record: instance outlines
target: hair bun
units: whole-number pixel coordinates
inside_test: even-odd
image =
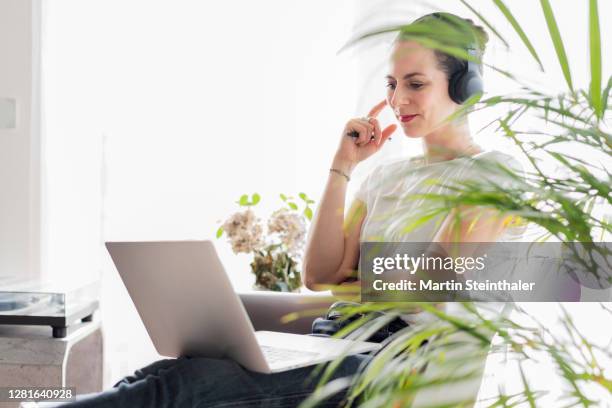
[[[478,46],[481,52],[484,53],[487,44],[489,40],[488,34],[482,26],[475,24],[473,20],[469,18],[462,19],[468,23],[469,23],[470,27],[474,30],[476,38],[478,42]]]

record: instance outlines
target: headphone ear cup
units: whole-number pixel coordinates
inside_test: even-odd
[[[449,81],[449,96],[456,104],[462,104],[473,95],[483,92],[483,82],[478,65],[474,61],[466,60],[464,67],[453,74]],[[468,47],[467,52],[472,56],[477,58],[477,53],[474,47]]]
[[[466,71],[461,70],[452,75],[449,84],[449,96],[456,104],[462,104],[473,95],[483,92],[483,82],[479,72],[469,69]]]
[[[462,91],[464,79],[464,70],[459,70],[453,73],[449,81],[448,92],[450,97],[454,102],[458,104],[462,104],[465,100],[463,97],[463,93]]]
[[[484,89],[482,79],[478,72],[469,71],[464,78],[463,83],[463,88],[465,97],[464,101],[478,93],[482,93]]]

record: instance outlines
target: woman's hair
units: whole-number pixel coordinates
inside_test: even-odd
[[[465,19],[450,13],[437,12],[425,15],[415,20],[409,25],[404,27],[395,39],[394,43],[400,41],[414,39],[419,37],[437,41],[443,45],[458,46],[462,48],[475,48],[478,59],[481,60],[484,54],[489,37],[487,33],[482,26],[477,25],[470,19]],[[440,68],[446,75],[449,80],[455,72],[465,68],[467,61],[434,48],[435,55]],[[482,63],[478,64],[480,72],[482,73]],[[425,27],[424,29],[418,27],[420,26]]]

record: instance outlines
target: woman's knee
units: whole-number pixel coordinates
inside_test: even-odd
[[[369,355],[360,354],[345,357],[338,365],[334,372],[333,378],[343,377],[350,376],[356,374],[360,370],[364,369],[371,359],[373,357]]]
[[[146,366],[136,370],[133,374],[126,376],[113,385],[113,389],[123,384],[131,384],[137,381],[141,380],[145,378],[149,375],[158,375],[161,369],[168,369],[180,362],[182,358],[177,359],[164,359],[156,361]]]
[[[213,374],[217,376],[223,376],[236,374],[244,370],[239,364],[232,360],[218,358],[196,357],[183,357],[177,368],[182,370],[191,372],[195,375],[202,374]]]

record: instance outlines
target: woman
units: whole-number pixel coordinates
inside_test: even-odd
[[[385,108],[392,109],[406,137],[422,137],[424,154],[421,158],[420,169],[436,168],[439,173],[446,163],[460,163],[463,158],[486,154],[471,139],[469,127],[465,119],[448,122],[443,121],[461,106],[449,96],[449,81],[457,70],[465,68],[466,62],[435,51],[400,36],[395,42],[388,75],[387,98],[373,107],[365,119],[351,119],[346,125],[333,161],[324,194],[313,221],[303,267],[306,287],[316,289],[323,284],[339,284],[352,276],[359,259],[359,243],[372,235],[392,233],[394,219],[376,220],[374,216],[390,208],[377,199],[376,181],[390,170],[396,171],[397,163],[378,167],[364,182],[346,216],[337,210],[343,208],[350,174],[359,163],[379,151],[397,127],[393,124],[383,128],[376,117]],[[232,361],[200,358],[181,358],[159,361],[122,380],[111,389],[100,394],[81,397],[70,407],[183,407],[296,406],[313,391],[316,381],[306,382],[314,367],[307,367],[277,374],[266,375],[249,372]],[[468,235],[464,222],[457,229],[463,240],[493,242],[503,228],[493,217],[481,217]],[[433,235],[421,232],[410,239],[431,240],[442,243],[449,241],[456,228],[449,217]],[[353,356],[344,360],[332,378],[352,375],[368,360],[368,356]],[[479,53],[484,51],[487,36],[482,29],[465,20],[481,34]],[[337,406],[343,400],[343,391],[328,399],[328,406]],[[465,211],[466,223],[474,220],[469,211]],[[398,164],[420,165],[417,161],[410,160]],[[418,20],[425,21],[435,17],[429,15]]]
[[[507,230],[503,219],[496,212],[464,207],[452,211],[445,219],[433,218],[412,231],[406,231],[406,226],[424,213],[423,209],[430,210],[433,203],[417,199],[405,199],[411,195],[426,193],[449,193],[448,189],[426,183],[436,178],[443,183],[472,178],[483,179],[482,166],[476,166],[472,159],[477,159],[479,164],[499,162],[520,172],[521,165],[510,156],[496,151],[485,152],[473,142],[469,126],[464,116],[452,121],[446,120],[461,108],[460,102],[473,95],[458,92],[456,79],[466,68],[466,62],[423,46],[417,41],[403,40],[401,33],[394,43],[387,83],[387,98],[373,107],[367,117],[352,119],[347,124],[343,134],[358,131],[358,139],[343,136],[331,166],[329,179],[311,228],[303,268],[306,287],[315,290],[324,288],[328,285],[359,285],[346,281],[356,278],[356,271],[360,256],[360,243],[367,241],[406,242],[428,242],[447,251],[450,242],[495,242],[503,239],[506,233],[517,232]],[[359,163],[379,151],[396,128],[395,124],[382,128],[377,116],[385,108],[391,109],[406,137],[422,139],[424,154],[409,160],[402,160],[383,164],[374,169],[361,185],[345,217],[343,212],[347,186],[352,172]],[[481,58],[488,38],[486,32],[468,20],[461,20],[476,33],[473,43],[475,55]],[[434,13],[420,18],[412,25],[445,19],[450,25],[460,18],[446,13]],[[491,172],[486,179],[508,185],[513,181]],[[427,317],[416,313],[413,317],[404,316],[410,324]],[[350,294],[350,289],[342,289],[339,293]]]

